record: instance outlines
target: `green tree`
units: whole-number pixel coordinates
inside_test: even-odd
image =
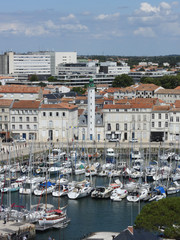
[[[38,78],[36,74],[34,74],[30,76],[30,80],[31,82],[38,81]]]
[[[180,198],[178,197],[173,197],[169,198],[163,199],[157,202],[153,202],[144,206],[140,213],[137,217],[135,221],[135,228],[144,229],[150,231],[161,232],[160,229],[164,229],[164,236],[168,238],[179,239],[180,239]]]
[[[57,81],[57,78],[53,76],[49,76],[51,77],[48,77],[47,81],[48,79],[48,82],[53,82]]]
[[[72,91],[76,92],[80,94],[84,94],[86,91],[86,89],[81,87],[74,87],[73,86]]]
[[[46,87],[48,85],[43,82],[39,82],[38,86],[39,85],[41,87]]]
[[[134,84],[134,82],[132,78],[126,74],[124,74],[116,76],[113,82],[112,83],[112,87],[125,87],[130,86]]]

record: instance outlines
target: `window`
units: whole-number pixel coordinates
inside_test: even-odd
[[[27,124],[26,127],[29,131],[30,127],[29,124],[28,126]]]
[[[0,128],[2,131],[2,124],[0,124]]]
[[[22,122],[22,117],[19,117],[19,121]]]
[[[5,112],[4,108],[3,110],[2,108],[2,112]]]
[[[12,117],[12,122],[15,122],[15,117]]]
[[[152,123],[152,127],[156,126],[155,125],[153,121]]]
[[[170,117],[170,122],[173,122],[173,117]]]
[[[158,127],[161,127],[161,122],[158,122]]]
[[[154,112],[152,115],[152,119],[156,118],[155,117]]]
[[[165,119],[168,119],[168,114],[166,112],[165,117]]]
[[[146,119],[146,115],[144,115],[143,118],[144,121],[148,120]]]
[[[37,117],[34,117],[34,122],[37,122]]]
[[[46,116],[46,112],[43,112],[43,116]]]
[[[165,122],[165,127],[168,127],[168,122]]]
[[[26,117],[26,121],[29,122],[29,117]]]
[[[90,136],[90,140],[93,140],[93,137],[91,133]]]
[[[108,123],[107,126],[107,130],[110,131],[111,131],[111,124]]]
[[[125,123],[124,126],[124,130],[127,130],[127,123]]]
[[[176,117],[176,122],[179,122],[179,117]]]
[[[5,126],[5,130],[8,130],[8,125],[7,124],[3,125]]]
[[[22,125],[19,125],[19,129],[22,130]]]
[[[58,117],[59,116],[59,112],[56,112],[56,116]]]
[[[34,130],[37,130],[37,125],[34,125]]]
[[[15,130],[15,125],[12,125],[12,129]]]
[[[63,112],[62,114],[63,118],[65,116],[65,112]]]
[[[159,113],[158,116],[159,119],[161,119],[161,113]]]
[[[6,122],[8,120],[7,117],[8,116],[4,116]]]
[[[49,116],[52,117],[52,112],[49,112]]]
[[[120,130],[119,129],[119,123],[117,123],[116,126],[116,131]]]

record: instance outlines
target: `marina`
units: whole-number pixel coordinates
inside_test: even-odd
[[[27,223],[26,229],[32,224],[34,230],[25,234],[29,239],[35,236],[36,239],[47,239],[49,234],[52,238],[59,239],[82,239],[86,236],[94,232],[104,231],[111,232],[120,232],[129,225],[133,225],[135,219],[143,206],[149,202],[172,196],[178,196],[180,191],[179,176],[179,163],[178,152],[172,148],[165,152],[159,148],[157,152],[151,155],[144,154],[144,150],[135,148],[134,152],[132,147],[123,153],[122,149],[112,148],[105,149],[104,152],[94,154],[92,148],[90,153],[79,149],[74,150],[68,154],[66,150],[57,151],[57,148],[52,148],[47,151],[36,154],[30,152],[28,160],[25,160],[21,165],[17,165],[17,159],[8,159],[9,164],[1,166],[1,219],[6,218],[6,223],[1,223],[3,226],[7,224],[2,235],[7,237],[9,233],[13,236],[17,236],[17,227],[14,229],[9,225],[20,226]],[[7,177],[12,180],[8,182],[7,191],[4,190]],[[12,188],[14,183],[18,183],[18,189]]]

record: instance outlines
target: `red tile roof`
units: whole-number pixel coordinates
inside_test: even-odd
[[[159,106],[153,106],[153,109],[151,110],[156,111],[167,111],[171,108],[170,105],[163,105]]]
[[[76,105],[65,103],[60,103],[58,104],[43,104],[41,105],[41,109],[70,109],[68,110],[78,109]]]
[[[0,99],[0,106],[2,107],[6,107],[7,106],[8,107],[12,104],[13,100],[7,99]]]
[[[13,107],[11,108],[16,109],[38,109],[40,105],[40,101],[32,100],[18,100],[20,101],[16,101],[13,103]]]
[[[138,91],[153,91],[157,89],[158,88],[160,87],[154,84],[141,84],[135,89]]]
[[[42,88],[40,87],[34,87],[23,85],[1,85],[0,88],[0,93],[39,93],[40,89]]]

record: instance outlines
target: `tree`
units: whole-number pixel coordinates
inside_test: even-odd
[[[150,231],[161,232],[160,229],[164,230],[163,235],[164,233],[164,237],[176,239],[180,239],[180,210],[179,197],[173,197],[169,198],[163,199],[157,202],[153,202],[144,206],[140,213],[137,217],[135,221],[135,228],[144,229]]]
[[[48,85],[43,82],[40,82],[38,85],[41,87],[46,87]]]
[[[125,87],[130,86],[134,84],[134,82],[132,78],[126,74],[124,74],[116,76],[113,82],[112,83],[112,87]]]
[[[73,86],[72,91],[76,92],[80,94],[84,94],[86,91],[87,90],[81,87],[74,87]]]
[[[34,74],[30,76],[30,80],[31,82],[38,81],[38,78],[36,74]]]
[[[50,82],[54,82],[57,81],[57,78],[53,77],[55,76],[50,76],[50,78],[49,76],[47,80]]]

